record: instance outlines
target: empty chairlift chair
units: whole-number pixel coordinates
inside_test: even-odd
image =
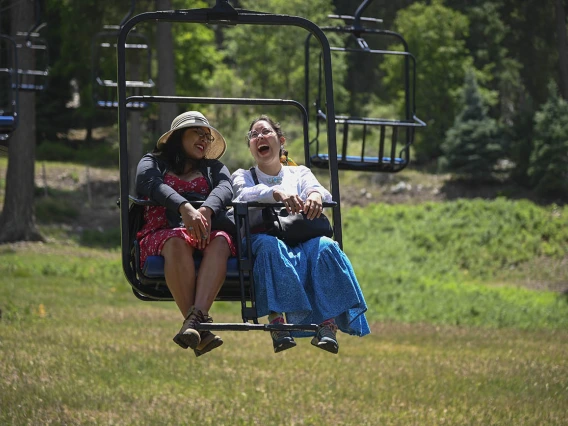
[[[116,67],[117,61],[116,53],[117,47],[117,40],[120,30],[124,24],[133,15],[136,4],[136,0],[131,0],[129,10],[119,25],[107,25],[103,27],[103,31],[96,34],[92,41],[92,91],[95,104],[101,109],[118,109],[117,92],[117,71]],[[125,82],[129,96],[149,95],[155,85],[151,77],[151,70],[152,54],[147,37],[133,30],[128,35],[128,39],[124,46],[125,50],[125,64],[127,68]],[[129,102],[126,107],[131,110],[143,110],[149,106],[142,102]]]
[[[92,61],[93,79],[92,83],[93,97],[96,106],[101,109],[118,109],[117,95],[116,62],[116,42],[120,26],[105,26],[103,31],[96,34],[93,39],[92,46]],[[129,34],[126,45],[127,75],[126,85],[129,96],[138,96],[150,94],[155,85],[151,77],[151,70],[152,52],[147,38],[143,35],[134,31]],[[140,110],[149,107],[145,102],[130,102],[126,107],[131,110]]]
[[[352,170],[376,172],[397,172],[405,168],[409,163],[409,151],[414,139],[415,128],[426,126],[415,114],[415,99],[416,69],[415,58],[409,53],[407,43],[401,35],[392,31],[365,27],[361,22],[380,23],[379,19],[360,17],[363,11],[371,1],[365,0],[357,10],[355,16],[335,15],[329,17],[354,22],[350,25],[321,27],[323,31],[348,35],[347,44],[341,47],[330,47],[335,52],[362,55],[395,55],[402,58],[404,73],[403,77],[405,106],[403,119],[394,119],[345,115],[335,115],[335,121],[343,131],[343,138],[340,151],[337,156],[338,167],[342,170]],[[306,74],[305,79],[305,103],[314,107],[314,116],[317,134],[311,142],[310,163],[313,167],[327,168],[330,160],[330,155],[320,137],[320,124],[327,121],[329,117],[326,106],[330,102],[322,97],[321,84],[322,71],[319,67],[317,94],[315,101],[311,101],[309,68],[310,56],[310,35],[308,35],[305,45]],[[403,51],[379,49],[371,49],[363,36],[388,37],[403,44]],[[360,151],[350,139],[351,128],[358,128],[362,137]]]
[[[17,68],[17,49],[15,41],[9,36],[0,34],[0,150],[3,151],[7,150],[9,137],[16,130],[18,123],[18,96],[17,83],[18,79]]]
[[[40,31],[47,25],[44,23],[40,23],[38,13],[38,20],[33,28],[25,32],[17,32],[15,40],[18,51],[19,64],[17,85],[19,91],[32,92],[40,92],[46,90],[48,82],[49,70],[49,50],[46,40],[41,36]]]

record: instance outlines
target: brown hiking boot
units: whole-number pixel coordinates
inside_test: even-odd
[[[207,330],[200,332],[200,338],[201,340],[199,344],[194,350],[196,357],[198,357],[222,345],[223,343],[222,339],[218,336]],[[207,322],[213,322],[210,316],[211,321]]]
[[[199,323],[212,322],[212,320],[209,316],[205,316],[202,311],[198,310],[194,307],[191,308],[187,315],[179,332],[173,339],[178,345],[185,349],[189,347],[192,349],[196,349],[199,345],[201,341],[201,337],[199,331],[196,330],[196,327]]]

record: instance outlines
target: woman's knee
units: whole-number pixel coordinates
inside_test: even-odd
[[[257,234],[252,237],[252,245],[254,253],[266,252],[270,252],[278,250],[279,241],[276,237],[264,234]]]
[[[209,245],[203,250],[204,257],[209,255],[214,254],[219,256],[228,258],[230,255],[230,249],[229,244],[225,237],[219,236],[210,241]]]
[[[193,256],[193,249],[184,239],[176,237],[172,237],[167,240],[164,244],[162,248],[161,254],[166,258],[177,258],[189,256]]]
[[[339,248],[338,247],[337,243],[332,239],[327,237],[320,237],[319,240],[319,251],[324,251],[330,249],[334,251]]]

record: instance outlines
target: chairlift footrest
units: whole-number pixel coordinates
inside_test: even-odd
[[[210,330],[208,331],[219,330],[246,331],[279,331],[283,330],[288,331],[299,331],[318,332],[319,326],[315,324],[262,324],[240,323],[201,323],[196,326],[196,330],[201,331]]]

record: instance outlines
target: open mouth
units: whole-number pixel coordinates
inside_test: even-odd
[[[262,144],[264,145],[259,145],[258,148],[257,148],[260,153],[264,153],[268,151],[270,146]]]
[[[206,150],[205,149],[205,146],[201,144],[196,144],[195,147],[202,151]]]

